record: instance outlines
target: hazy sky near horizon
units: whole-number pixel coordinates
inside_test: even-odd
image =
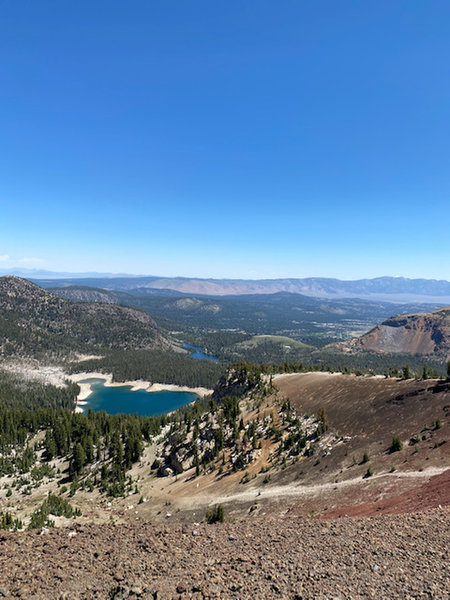
[[[234,2],[143,0],[126,1],[0,0],[0,270],[16,267],[69,271],[129,272],[142,274],[254,278],[326,276],[348,279],[386,275],[450,279],[450,239],[448,223],[450,210],[450,5],[447,1],[261,0]]]

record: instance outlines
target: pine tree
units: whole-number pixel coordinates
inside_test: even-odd
[[[72,473],[76,476],[80,474],[84,467],[86,458],[85,453],[83,446],[79,443],[77,443],[74,449],[72,463]]]
[[[410,367],[408,366],[410,365],[404,365],[402,368],[402,373],[403,379],[411,379],[412,376]]]
[[[57,447],[54,439],[52,434],[51,434],[50,430],[47,430],[45,437],[44,444],[46,456],[47,461],[51,461],[57,454]]]

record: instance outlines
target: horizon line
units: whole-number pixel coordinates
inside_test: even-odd
[[[341,281],[345,282],[370,281],[382,279],[392,279],[412,281],[420,280],[450,283],[449,279],[442,279],[419,277],[407,277],[400,275],[385,275],[373,277],[366,277],[347,279],[329,276],[308,276],[272,277],[244,278],[209,276],[163,275],[120,273],[88,271],[84,272],[56,271],[52,271],[44,269],[24,269],[11,267],[10,269],[0,269],[0,277],[7,276],[16,276],[35,279],[71,279],[84,278],[88,279],[99,278],[144,278],[167,279],[178,279],[212,281],[278,281],[301,280],[312,280],[317,279]]]

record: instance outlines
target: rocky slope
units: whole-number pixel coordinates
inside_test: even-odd
[[[449,589],[448,546],[450,539],[450,483],[449,456],[450,382],[390,379],[323,373],[284,374],[271,378],[256,379],[257,372],[241,366],[221,381],[216,405],[212,399],[202,412],[194,406],[168,423],[146,448],[142,457],[127,474],[131,482],[124,497],[110,498],[83,484],[93,471],[80,474],[81,486],[69,500],[83,511],[78,518],[54,517],[61,528],[22,532],[0,532],[0,598],[115,599],[272,599],[447,598]],[[52,490],[63,499],[68,493],[52,479],[24,495],[6,474],[1,482],[0,509],[22,518]],[[209,508],[219,502],[225,510],[225,524],[207,524],[204,519]],[[52,466],[63,476],[67,465],[58,459]],[[402,442],[402,448],[390,448],[394,433]],[[20,511],[10,508],[20,500],[24,505]],[[8,495],[6,483],[15,489]]]
[[[287,598],[296,600],[393,599],[447,599],[450,586],[448,551],[450,540],[450,511],[439,510],[411,515],[383,516],[370,519],[345,518],[334,521],[322,521],[277,514],[266,514],[243,522],[220,525],[143,525],[113,526],[76,525],[72,528],[29,533],[2,533],[0,537],[0,597],[33,600],[52,598],[76,600],[186,600],[227,599],[242,600]]]
[[[73,351],[83,351],[101,348],[131,348],[138,349],[160,347],[166,344],[156,324],[149,315],[139,310],[110,304],[90,303],[77,303],[66,301],[28,281],[15,277],[0,277],[0,355],[33,356],[37,354],[61,354]]]
[[[342,349],[346,351],[359,351],[394,352],[416,354],[438,357],[448,360],[450,359],[450,307],[446,307],[430,313],[403,315],[398,315],[388,319],[364,335],[347,342],[333,345],[333,347]]]

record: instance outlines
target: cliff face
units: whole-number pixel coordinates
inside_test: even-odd
[[[431,313],[395,316],[385,321],[364,335],[349,342],[340,345],[341,349],[349,351],[367,350],[378,352],[395,352],[430,355],[450,360],[450,306]]]

